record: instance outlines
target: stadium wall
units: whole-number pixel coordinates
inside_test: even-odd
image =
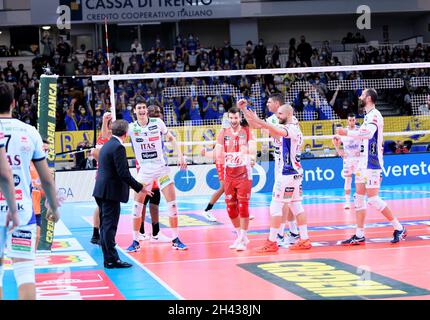
[[[394,185],[427,183],[430,179],[430,153],[419,153],[421,154],[388,155],[384,157],[383,185]],[[209,197],[219,186],[217,173],[214,165],[191,165],[187,171],[180,171],[178,167],[171,167],[171,177],[175,180],[177,195],[182,196],[193,196],[204,195]],[[303,186],[303,191],[314,189],[326,189],[330,185],[330,189],[343,188],[344,182],[342,175],[342,158],[318,158],[316,159],[304,159],[302,163],[305,170]],[[56,172],[56,181],[57,187],[63,190],[67,196],[67,202],[73,202],[92,201],[93,199],[91,195],[94,187],[96,170],[89,171],[74,171]],[[274,162],[268,162],[255,166],[253,172],[253,192],[272,192],[274,180],[273,170]],[[136,176],[136,169],[131,169],[133,176]]]

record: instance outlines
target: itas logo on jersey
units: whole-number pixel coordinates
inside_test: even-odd
[[[155,143],[142,143],[141,146],[141,150],[152,150],[156,148],[156,147]]]

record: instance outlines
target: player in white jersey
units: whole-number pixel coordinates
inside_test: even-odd
[[[8,226],[10,222],[11,224],[8,231],[12,231],[19,223],[16,201],[13,179],[12,171],[9,164],[6,154],[5,150],[5,146],[3,142],[4,135],[0,130],[0,198],[7,201],[6,221],[5,225]],[[0,300],[3,296],[2,287],[4,272],[2,264],[2,254],[0,257]],[[3,245],[0,249],[0,254],[2,251]]]
[[[168,166],[167,157],[164,147],[164,136],[167,141],[171,142],[178,155],[178,163],[183,170],[186,170],[187,166],[185,159],[177,143],[175,138],[168,130],[164,122],[159,118],[149,118],[146,101],[142,98],[137,98],[134,108],[137,120],[130,125],[129,132],[135,155],[140,167],[137,179],[140,183],[144,184],[147,190],[151,191],[153,183],[156,180],[161,191],[166,200],[168,209],[169,221],[172,234],[171,239],[158,232],[159,242],[172,242],[172,248],[178,250],[186,250],[187,246],[181,242],[178,236],[178,214],[174,182],[170,176],[170,170]],[[139,239],[139,234],[142,218],[141,216],[144,204],[145,195],[136,194],[133,207],[133,242],[126,250],[130,252],[134,252],[140,250]]]
[[[352,131],[342,128],[337,129],[338,136],[347,136],[355,139],[361,142],[361,152],[358,171],[356,175],[356,193],[354,197],[354,203],[357,222],[356,233],[349,239],[342,241],[342,245],[356,245],[365,244],[364,229],[366,210],[366,194],[368,195],[367,204],[382,213],[392,225],[394,229],[393,238],[390,243],[397,243],[406,237],[407,231],[393,214],[387,204],[379,196],[379,190],[381,182],[383,163],[383,132],[384,122],[381,113],[376,109],[375,105],[377,98],[377,92],[373,89],[366,89],[362,93],[359,99],[366,113],[363,123],[358,131]]]
[[[282,215],[282,219],[277,237],[278,246],[285,247],[289,244],[294,244],[299,238],[299,232],[295,218],[288,206],[284,206]],[[267,105],[268,110],[273,114],[265,120],[270,124],[275,126],[279,124],[279,120],[277,116],[277,113],[281,105],[285,104],[285,97],[281,94],[278,93],[270,95],[268,100]],[[277,159],[276,153],[279,152],[280,142],[278,139],[273,138],[273,145],[275,149],[275,167]],[[250,121],[250,127],[255,128],[262,128],[251,121]],[[289,233],[288,231],[287,237],[285,237],[285,227],[288,220]],[[294,115],[292,119],[293,123],[298,123],[298,121]]]
[[[257,252],[264,253],[278,251],[277,237],[282,219],[283,209],[287,204],[292,213],[296,218],[300,234],[300,239],[289,248],[293,250],[310,249],[312,246],[308,236],[307,223],[306,215],[302,203],[302,190],[303,170],[300,163],[300,158],[303,141],[303,135],[297,122],[293,115],[294,111],[290,105],[283,105],[278,109],[277,116],[279,120],[279,125],[272,125],[262,120],[253,112],[242,108],[247,118],[262,128],[268,130],[272,137],[279,140],[278,152],[275,153],[276,160],[275,165],[275,179],[272,199],[270,207],[270,232],[269,237],[264,246],[257,248]]]
[[[352,175],[356,175],[358,167],[360,156],[361,144],[359,140],[347,136],[343,136],[339,139],[333,137],[333,143],[338,153],[343,159],[343,173],[345,180],[344,186],[345,198],[345,202],[344,209],[351,209],[350,199],[351,195]],[[355,114],[352,113],[348,115],[347,122],[347,129],[351,131],[351,132],[358,131],[359,128],[356,124],[356,119]],[[340,149],[341,144],[343,146],[343,150]]]
[[[12,170],[15,187],[16,202],[19,222],[12,232],[7,232],[8,206],[3,196],[0,197],[0,261],[2,261],[6,244],[8,251],[8,257],[12,259],[15,278],[18,288],[19,299],[36,299],[34,262],[35,256],[36,228],[36,220],[33,209],[31,189],[30,163],[33,163],[39,175],[42,187],[46,194],[50,208],[47,213],[47,219],[57,222],[59,218],[55,185],[42,149],[42,138],[35,128],[20,121],[12,118],[12,110],[15,105],[13,89],[9,84],[0,83],[0,129],[3,133],[3,138],[0,144],[5,146],[7,159]]]

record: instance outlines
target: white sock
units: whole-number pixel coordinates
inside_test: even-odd
[[[355,235],[357,235],[355,236],[362,238],[360,237],[364,237],[364,228],[358,228],[357,226],[356,231]]]
[[[172,236],[172,240],[176,239],[178,236],[178,229],[177,227],[175,228],[171,228]]]
[[[247,230],[241,229],[240,230],[240,236],[239,236],[242,241],[246,239],[247,237]]]
[[[286,224],[285,223],[281,223],[279,230],[279,235],[284,236],[285,232],[285,228]]]
[[[301,225],[299,226],[300,234],[300,238],[301,240],[305,240],[309,239],[308,235],[308,231],[306,223],[305,225]]]
[[[277,234],[279,229],[277,228],[270,228],[269,239],[270,241],[275,242],[277,239]]]
[[[345,194],[345,202],[348,203],[350,202],[350,194]]]
[[[241,231],[240,227],[239,227],[235,228],[235,229],[237,237],[237,239],[240,235],[240,229]]]
[[[296,222],[295,220],[291,221],[288,221],[289,229],[289,231],[295,234],[298,234],[299,233]]]
[[[403,230],[403,226],[400,223],[397,218],[395,218],[391,221],[390,222],[395,230],[401,231]]]

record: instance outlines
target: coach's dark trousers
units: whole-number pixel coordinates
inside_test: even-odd
[[[120,216],[120,202],[98,198],[96,196],[96,202],[99,207],[100,211],[100,239],[102,250],[103,250],[104,260],[105,263],[110,263],[115,262],[119,260],[119,256],[117,251],[115,248],[116,243],[115,240],[118,224]]]

